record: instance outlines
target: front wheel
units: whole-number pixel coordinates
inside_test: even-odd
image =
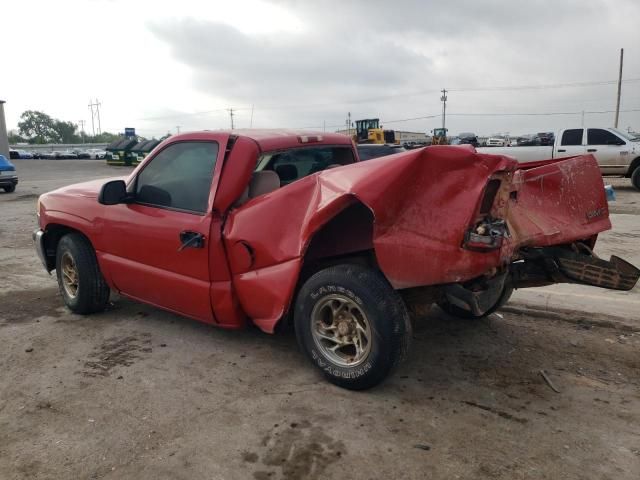
[[[339,265],[320,271],[307,280],[297,295],[294,318],[296,334],[300,347],[330,382],[344,388],[360,390],[375,386],[388,376],[404,357],[408,350],[411,337],[411,327],[407,310],[400,296],[379,272],[359,265]]]
[[[15,191],[16,187],[16,185],[11,185],[3,187],[6,193],[11,193]]]
[[[109,298],[110,290],[101,274],[95,253],[89,241],[79,233],[71,233],[62,237],[58,243],[56,255],[56,270],[59,289],[65,303],[70,310],[79,314],[87,314],[101,311],[106,308]]]

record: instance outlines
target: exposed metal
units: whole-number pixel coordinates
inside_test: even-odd
[[[367,357],[371,348],[371,330],[369,322],[365,313],[355,301],[343,294],[332,294],[321,298],[314,307],[311,316],[312,327],[311,331],[315,343],[325,357],[337,365],[351,367],[361,364]]]
[[[79,273],[75,261],[69,252],[65,252],[62,257],[61,262],[62,284],[67,295],[72,298],[76,297],[78,293],[79,279]]]

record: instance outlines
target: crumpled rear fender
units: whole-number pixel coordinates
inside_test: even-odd
[[[374,219],[372,242],[379,267],[396,289],[467,281],[509,263],[521,244],[553,244],[586,238],[609,228],[602,181],[593,157],[586,156],[548,164],[527,170],[518,170],[518,163],[509,157],[478,154],[470,149],[443,146],[411,151],[393,156],[322,171],[250,201],[230,214],[225,225],[224,237],[235,287],[243,309],[263,330],[270,331],[291,302],[306,249],[315,233],[342,210],[358,201],[370,209]],[[498,174],[505,185],[495,201],[513,233],[504,241],[502,247],[488,252],[471,251],[463,247],[466,232],[472,226],[489,180]],[[606,208],[597,218],[586,219],[583,206],[593,210]],[[544,211],[556,208],[549,220],[544,220]],[[576,189],[580,181],[585,186]]]

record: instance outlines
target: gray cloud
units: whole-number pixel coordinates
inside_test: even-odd
[[[235,105],[255,105],[262,126],[302,126],[341,122],[348,110],[357,117],[378,116],[387,120],[420,117],[440,111],[438,88],[542,84],[613,79],[616,75],[618,47],[627,46],[626,77],[640,77],[640,55],[632,53],[640,38],[637,21],[640,16],[640,5],[632,0],[614,1],[599,0],[475,1],[451,0],[445,3],[408,0],[391,2],[380,0],[311,2],[295,0],[276,0],[305,23],[305,32],[247,35],[227,25],[184,19],[149,24],[151,31],[170,46],[173,56],[191,68],[196,88]],[[452,113],[592,111],[613,108],[615,86],[522,91],[459,92],[450,94],[450,108]],[[451,117],[451,129],[480,132],[555,129],[581,121],[579,115],[540,117]],[[623,107],[640,107],[639,83],[625,85]],[[439,119],[397,123],[396,128],[429,129],[439,124]],[[622,114],[622,121],[640,128],[640,113]],[[609,125],[611,115],[592,115],[588,122]],[[420,95],[406,95],[421,91],[431,92]]]

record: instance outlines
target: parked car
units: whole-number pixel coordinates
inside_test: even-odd
[[[45,151],[39,153],[39,155],[41,159],[53,159],[57,158],[56,154],[60,152],[52,152],[54,151],[47,152],[43,152]]]
[[[42,195],[37,204],[39,228],[33,233],[37,252],[47,271],[56,270],[62,300],[74,313],[89,314],[106,308],[111,291],[223,328],[238,329],[251,322],[268,334],[292,317],[300,348],[329,381],[348,389],[367,389],[385,379],[406,354],[412,337],[408,310],[437,304],[451,315],[471,319],[484,317],[504,305],[514,289],[567,282],[626,290],[635,286],[640,270],[614,256],[609,262],[591,255],[598,234],[611,228],[602,179],[593,156],[585,155],[528,168],[505,156],[476,154],[471,148],[445,147],[407,151],[384,159],[359,162],[350,137],[339,134],[281,131],[235,131],[199,131],[172,136],[159,145],[128,177],[77,184]]]
[[[531,134],[527,135],[523,135],[519,137],[516,138],[516,146],[534,146],[541,145],[540,139],[537,135]]]
[[[34,158],[32,153],[24,150],[10,150],[10,158],[13,159],[32,159]]]
[[[555,140],[555,134],[552,132],[540,132],[536,135],[540,141],[540,145],[545,146],[553,145]]]
[[[451,145],[471,145],[475,147],[479,147],[479,142],[477,137],[475,133],[469,132],[462,132],[458,136],[451,139],[450,142]]]
[[[89,149],[88,152],[90,156],[90,158],[95,159],[104,159],[106,154],[106,151],[101,149]]]
[[[4,189],[5,192],[9,193],[14,192],[18,183],[18,178],[15,167],[5,156],[0,154],[0,188]]]
[[[577,155],[590,154],[595,157],[603,176],[617,176],[630,178],[633,185],[640,190],[640,137],[635,136],[614,128],[581,127],[560,130],[553,144],[548,146],[533,146],[500,150],[494,148],[485,150],[487,153],[508,155],[523,163],[536,162],[547,159],[567,157]]]
[[[380,157],[394,154],[403,152],[408,150],[402,146],[393,144],[360,144],[356,146],[360,160],[368,160]]]
[[[505,141],[503,138],[491,137],[487,139],[486,144],[487,147],[504,147],[505,145]]]
[[[91,158],[91,154],[87,151],[85,150],[81,150],[75,149],[77,150],[72,150],[71,153],[75,154],[77,159],[89,159]]]
[[[59,159],[76,159],[78,158],[76,154],[69,150],[65,150],[67,151],[58,151],[54,152],[54,158]]]

